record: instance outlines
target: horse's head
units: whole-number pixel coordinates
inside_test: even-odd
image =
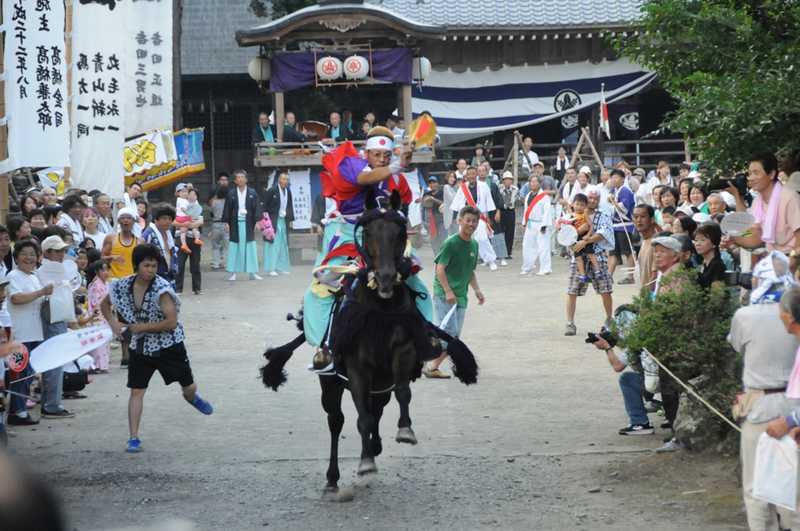
[[[391,194],[389,209],[368,209],[359,221],[356,229],[362,228],[359,246],[366,265],[369,277],[374,279],[379,297],[389,299],[393,297],[395,285],[401,281],[400,266],[402,262],[407,241],[406,220],[400,211],[401,205],[400,195],[396,191]]]

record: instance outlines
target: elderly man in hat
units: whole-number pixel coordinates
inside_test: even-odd
[[[500,220],[499,224],[504,232],[505,241],[509,261],[512,257],[516,223],[516,213],[515,209],[519,199],[519,190],[514,184],[514,179],[513,174],[509,171],[504,171],[502,178],[502,182],[499,188],[501,203],[497,205],[500,216]]]
[[[41,246],[44,258],[41,265],[36,274],[41,286],[53,285],[53,293],[51,297],[59,296],[61,300],[66,299],[72,302],[72,290],[81,287],[80,275],[73,260],[64,260],[66,251],[69,246],[60,236],[53,235],[44,239]],[[43,387],[42,394],[42,416],[52,418],[67,418],[75,416],[62,406],[63,386],[63,366],[49,371],[44,372],[42,376]],[[66,313],[57,315],[51,310],[48,315],[43,315],[43,341],[68,332],[68,323],[76,321],[74,305],[70,304]]]

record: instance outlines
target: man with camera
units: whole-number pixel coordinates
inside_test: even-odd
[[[749,163],[747,182],[750,189],[758,194],[754,199],[749,210],[755,218],[755,223],[747,235],[729,236],[726,241],[747,249],[754,249],[765,246],[768,251],[777,250],[788,254],[794,250],[800,250],[800,195],[788,187],[784,187],[778,179],[778,162],[775,156],[769,152],[753,157]],[[726,190],[736,197],[737,211],[746,211],[745,198],[735,181]]]
[[[598,349],[606,353],[608,363],[616,373],[620,373],[619,384],[623,397],[625,407],[630,423],[627,427],[621,428],[618,432],[622,436],[649,435],[654,433],[654,429],[649,420],[642,395],[643,377],[641,373],[632,370],[626,371],[628,364],[628,353],[615,351],[616,339],[609,330],[602,330],[599,335],[589,332],[586,342],[591,343]]]

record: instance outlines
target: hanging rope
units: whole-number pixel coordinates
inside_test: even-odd
[[[659,366],[663,370],[686,390],[690,394],[697,399],[704,405],[739,433],[741,433],[740,427],[706,401],[690,386],[682,381],[651,353],[647,349],[643,349],[643,352],[652,358]]]

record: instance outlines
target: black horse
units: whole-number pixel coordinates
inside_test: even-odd
[[[358,415],[357,427],[363,441],[358,475],[376,473],[375,459],[382,451],[379,422],[393,390],[401,408],[396,442],[416,444],[417,440],[411,426],[409,407],[411,396],[409,383],[419,377],[424,361],[437,356],[432,336],[447,340],[449,353],[454,364],[454,374],[465,384],[476,383],[478,368],[474,357],[465,345],[428,323],[417,310],[415,299],[420,295],[409,288],[404,281],[411,273],[411,261],[404,255],[407,239],[405,219],[400,212],[400,199],[396,192],[392,194],[390,209],[368,210],[356,225],[356,241],[365,266],[345,281],[344,294],[334,318],[329,339],[337,375],[319,375],[323,407],[327,414],[332,441],[325,493],[336,494],[340,475],[338,465],[338,443],[344,420],[341,406],[344,389],[349,387]],[[288,344],[266,352],[267,364],[260,370],[265,386],[275,389],[287,380],[283,368],[294,350],[303,343],[305,338],[302,334]]]

